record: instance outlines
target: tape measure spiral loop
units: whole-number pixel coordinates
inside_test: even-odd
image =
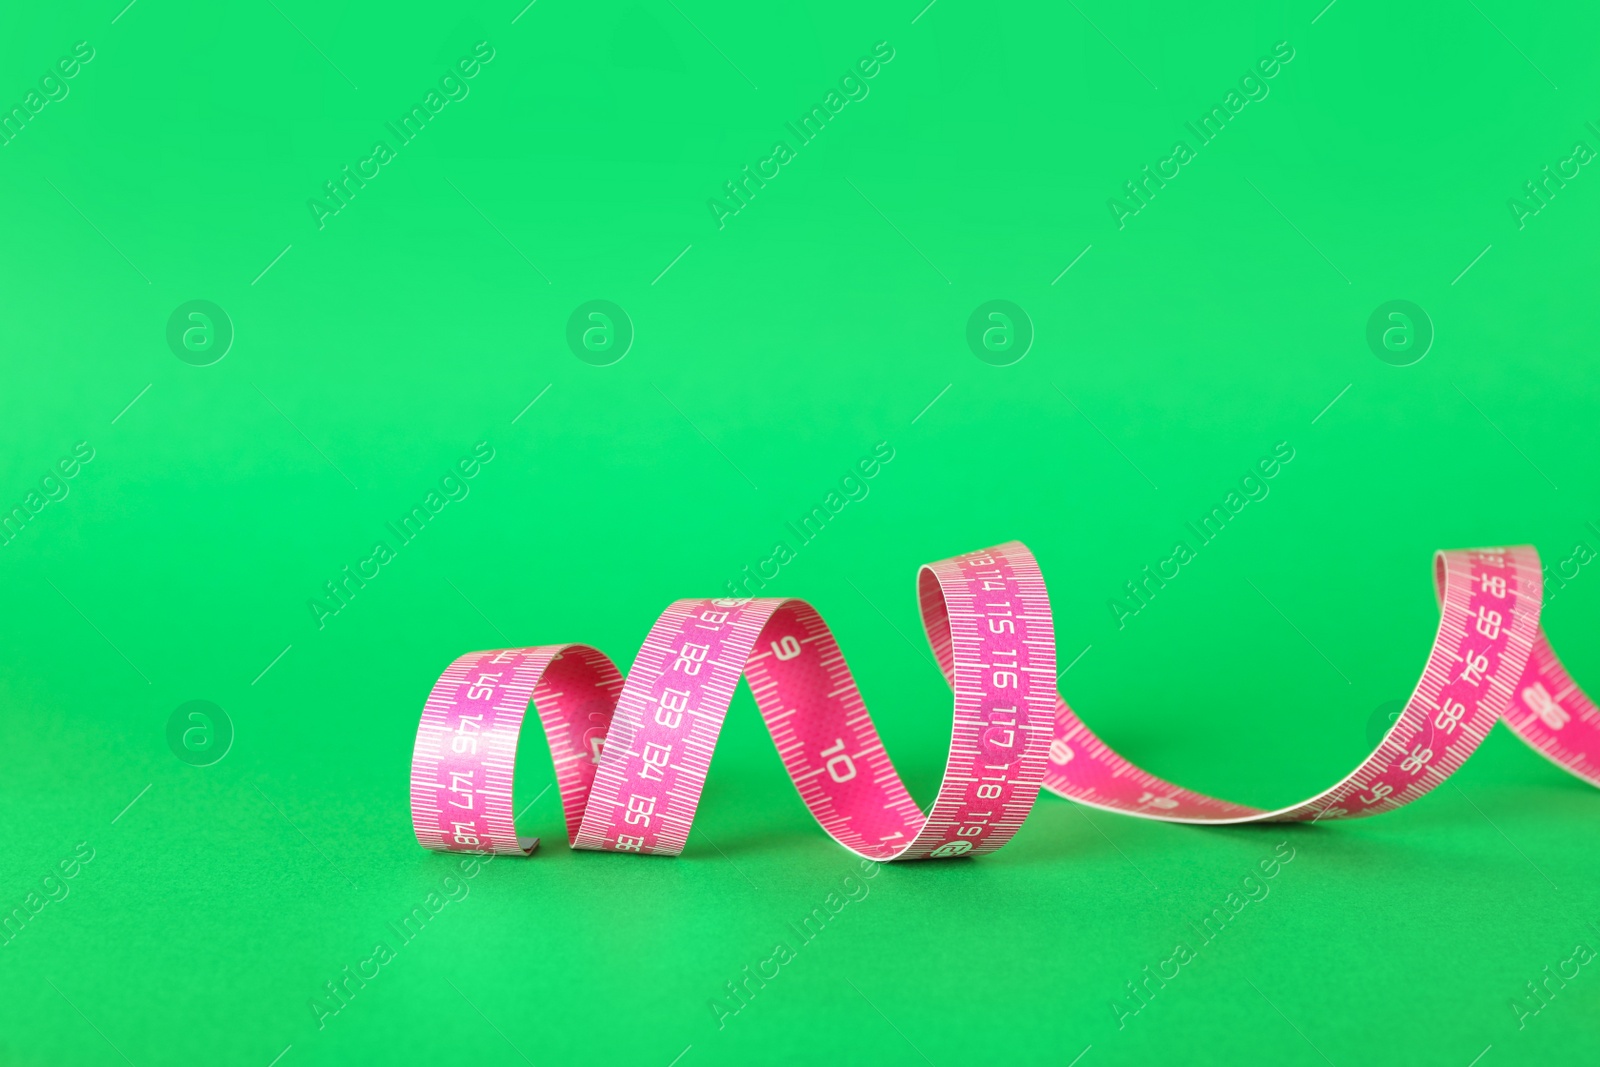
[[[951,748],[938,796],[925,814],[895,772],[834,637],[811,604],[783,598],[681,600],[656,621],[626,678],[601,651],[579,644],[469,652],[450,665],[428,696],[415,742],[411,781],[413,826],[422,846],[445,851],[531,853],[538,839],[517,836],[511,800],[516,746],[526,708],[535,707],[550,746],[571,844],[574,848],[673,855],[683,851],[718,735],[740,677],[745,677],[786,769],[812,815],[835,840],[860,856],[878,860],[942,858],[995,851],[1019,829],[1040,788],[1090,806],[1160,821],[1214,824],[1356,818],[1393,810],[1430,792],[1459,767],[1500,719],[1538,751],[1579,777],[1600,786],[1600,712],[1569,678],[1539,629],[1541,578],[1538,554],[1530,547],[1440,552],[1434,567],[1441,621],[1420,680],[1402,712],[1372,754],[1339,782],[1301,803],[1265,811],[1186,790],[1133,765],[1095,736],[1056,692],[1056,651],[1048,597],[1037,563],[1024,545],[1014,542],[925,566],[918,576],[918,599],[930,647],[955,696]]]
[[[1056,737],[1046,789],[1080,802],[1126,814],[1172,822],[1227,824],[1273,821],[1309,821],[1370,816],[1405,805],[1434,789],[1461,765],[1510,707],[1514,683],[1522,676],[1538,631],[1541,579],[1537,554],[1530,548],[1440,552],[1435,556],[1435,586],[1441,610],[1439,627],[1421,679],[1396,720],[1371,755],[1337,784],[1300,803],[1268,812],[1187,790],[1141,770],[1103,744],[1062,701],[1057,708]]]
[[[1037,564],[1024,546],[1013,543],[930,565],[919,574],[919,597],[929,638],[954,687],[954,722],[950,755],[937,797],[926,815],[911,797],[889,759],[835,639],[815,609],[802,600],[776,598],[682,600],[671,605],[653,625],[625,681],[610,660],[586,645],[547,646],[468,653],[448,667],[426,701],[414,751],[411,790],[414,830],[424,847],[451,851],[530,853],[538,841],[517,836],[511,803],[517,737],[529,702],[536,708],[549,742],[573,848],[672,855],[684,848],[720,728],[741,675],[746,678],[787,771],[814,817],[835,840],[863,857],[880,860],[948,857],[994,851],[1023,823],[1043,780],[1055,711],[1055,645],[1049,603]]]

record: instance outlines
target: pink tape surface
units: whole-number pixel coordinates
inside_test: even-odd
[[[1432,790],[1460,766],[1499,719],[1554,763],[1600,786],[1600,713],[1565,673],[1538,627],[1541,588],[1538,555],[1529,547],[1441,552],[1434,562],[1441,623],[1418,686],[1376,750],[1344,779],[1300,804],[1268,812],[1189,791],[1147,773],[1111,750],[1080,721],[1056,690],[1055,642],[1048,597],[1038,565],[1023,544],[1011,543],[923,567],[917,589],[927,638],[955,696],[951,750],[937,797],[927,814],[911,798],[885,751],[837,643],[816,610],[800,599],[689,599],[673,603],[654,624],[626,679],[603,653],[580,644],[470,652],[451,663],[426,700],[414,750],[411,791],[414,830],[423,847],[449,851],[529,854],[538,841],[515,833],[512,792],[517,739],[527,708],[535,707],[549,744],[573,848],[672,855],[684,848],[720,729],[740,677],[746,678],[787,771],[812,815],[835,840],[860,856],[878,860],[943,858],[995,851],[1021,826],[1040,788],[1091,806],[1163,821],[1221,824],[1362,817],[1401,807]]]

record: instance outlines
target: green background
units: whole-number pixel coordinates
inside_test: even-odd
[[[888,867],[720,1031],[708,1004],[854,870],[796,799],[745,692],[736,699],[687,853],[660,860],[568,851],[537,732],[526,735],[519,805],[546,843],[533,859],[495,861],[320,1031],[308,1004],[454,868],[411,838],[406,774],[422,699],[448,660],[469,649],[586,640],[626,663],[668,601],[721,592],[882,440],[895,457],[766,590],[809,598],[835,627],[895,760],[920,799],[932,799],[948,741],[950,699],[917,634],[913,581],[918,564],[1017,537],[1039,555],[1054,603],[1065,695],[1107,741],[1161,775],[1247,803],[1282,805],[1335,781],[1366,753],[1372,716],[1415,684],[1435,623],[1428,559],[1435,548],[1532,541],[1553,565],[1600,541],[1600,480],[1594,461],[1598,177],[1586,165],[1520,228],[1508,201],[1583,143],[1600,148],[1599,17],[1584,5],[1275,3],[1212,11],[1176,4],[833,3],[778,9],[706,2],[322,6],[295,0],[218,5],[112,2],[11,7],[0,20],[0,101],[9,110],[80,40],[96,54],[0,153],[5,380],[0,396],[0,506],[19,506],[78,441],[95,456],[0,552],[5,653],[0,659],[0,804],[13,834],[0,859],[0,905],[14,909],[82,841],[95,856],[0,952],[0,1063],[507,1063],[1010,1062],[1536,1063],[1595,1054],[1600,978],[1589,966],[1521,1029],[1510,998],[1600,934],[1599,797],[1500,729],[1439,792],[1400,812],[1356,825],[1210,830],[1142,823],[1046,798],[1010,846],[980,861]],[[496,458],[321,630],[307,604],[481,440]],[[1282,441],[1296,458],[1122,630],[1107,603]],[[1271,888],[1120,1031],[1110,1005],[1285,839],[1297,851]],[[325,226],[306,205],[481,40],[495,58]],[[881,41],[895,58],[722,229],[707,204]],[[1295,58],[1122,229],[1106,205],[1283,40]],[[1576,678],[1600,680],[1600,579],[1574,562],[1545,619]],[[567,348],[567,316],[593,298],[624,307],[637,337],[620,363],[596,368]],[[1367,347],[1367,316],[1393,298],[1425,308],[1437,337],[1420,363],[1391,367]],[[1025,359],[996,368],[967,348],[967,316],[992,298],[1020,305],[1037,335]],[[192,367],[167,347],[167,317],[194,298],[225,308],[237,337],[220,363]],[[168,716],[194,698],[219,704],[237,732],[225,759],[197,769],[167,747]]]

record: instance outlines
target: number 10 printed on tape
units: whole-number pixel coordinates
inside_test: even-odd
[[[880,861],[955,857],[995,851],[1019,829],[1041,787],[1070,800],[1125,814],[1172,822],[1228,824],[1356,818],[1393,810],[1433,790],[1463,763],[1499,719],[1551,761],[1600,786],[1600,712],[1567,676],[1538,626],[1542,581],[1537,553],[1529,547],[1440,552],[1433,570],[1442,619],[1419,683],[1376,750],[1342,780],[1304,802],[1268,812],[1190,791],[1149,774],[1112,751],[1080,721],[1056,691],[1056,650],[1048,596],[1037,562],[1023,544],[1014,542],[922,567],[917,584],[923,624],[938,662],[955,695],[951,750],[936,799],[926,814],[911,798],[885,750],[837,643],[818,612],[803,600],[779,598],[681,600],[655,622],[626,680],[603,652],[581,644],[469,652],[450,665],[427,698],[416,740],[411,775],[412,820],[419,843],[433,850],[528,854],[539,842],[515,833],[512,790],[518,733],[531,703],[549,742],[573,848],[672,855],[684,848],[721,726],[740,678],[745,677],[798,794],[827,833],[855,854]]]

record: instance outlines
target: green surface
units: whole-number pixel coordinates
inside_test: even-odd
[[[787,540],[798,550],[767,590],[810,598],[836,629],[895,759],[919,798],[932,798],[948,740],[949,699],[917,636],[913,580],[918,564],[1017,537],[1038,553],[1051,589],[1068,699],[1110,742],[1157,773],[1246,803],[1285,804],[1336,780],[1364,755],[1374,719],[1416,682],[1435,623],[1428,559],[1435,548],[1529,541],[1572,576],[1550,600],[1547,628],[1575,676],[1600,686],[1600,478],[1594,463],[1600,131],[1599,17],[1583,5],[1295,3],[1223,11],[1092,2],[1022,11],[950,0],[773,9],[695,2],[329,8],[296,0],[220,5],[109,2],[12,8],[0,17],[0,101],[28,113],[0,148],[5,389],[0,391],[0,502],[28,515],[0,551],[3,612],[0,906],[39,907],[0,949],[0,1062],[8,1064],[709,1063],[1354,1063],[1531,1064],[1595,1057],[1600,973],[1573,959],[1600,944],[1600,797],[1498,729],[1452,783],[1405,811],[1353,825],[1212,830],[1145,824],[1045,798],[1012,845],[980,861],[884,868],[868,881],[805,814],[744,692],[733,708],[687,853],[661,860],[566,850],[547,757],[530,730],[519,793],[544,848],[446,884],[457,860],[419,850],[409,830],[407,771],[420,704],[440,669],[467,649],[588,640],[625,664],[669,600],[716,593]],[[1148,605],[1120,621],[1109,603],[1282,441],[1295,457]],[[175,758],[167,722],[194,699],[223,708],[233,747],[205,768]],[[894,457],[809,545],[786,532],[883,441]],[[1401,332],[1369,348],[1368,317],[1392,299],[1422,307],[1435,336],[1420,363]],[[1209,945],[1192,928],[1278,850],[1294,855]],[[794,957],[722,1027],[709,1004],[782,942]],[[997,299],[1027,315],[1032,348],[998,334],[969,349],[968,316]],[[310,1004],[383,941],[391,958],[324,1024]],[[583,360],[568,347],[568,317],[593,299],[625,309],[632,347],[597,319]],[[1182,942],[1192,956],[1136,1016],[1112,1007]],[[383,541],[390,555],[348,604],[309,604]],[[1521,1024],[1511,1002],[1548,968],[1579,972]],[[204,321],[169,317],[195,299],[223,308],[234,337],[223,359]],[[806,943],[789,927],[851,885],[857,896]],[[390,929],[433,892],[457,895],[407,943]],[[442,509],[409,545],[387,530],[433,491]],[[1239,112],[1209,144],[1188,129],[1236,90]],[[807,144],[788,128],[833,93],[839,113]],[[389,130],[433,91],[438,111],[409,143]],[[1146,165],[1171,177],[1137,206],[1122,190]],[[481,441],[494,457],[465,482],[445,477]],[[723,189],[747,167],[770,177],[738,204]],[[369,176],[340,203],[323,190],[347,166]],[[79,41],[93,58],[40,85]]]

